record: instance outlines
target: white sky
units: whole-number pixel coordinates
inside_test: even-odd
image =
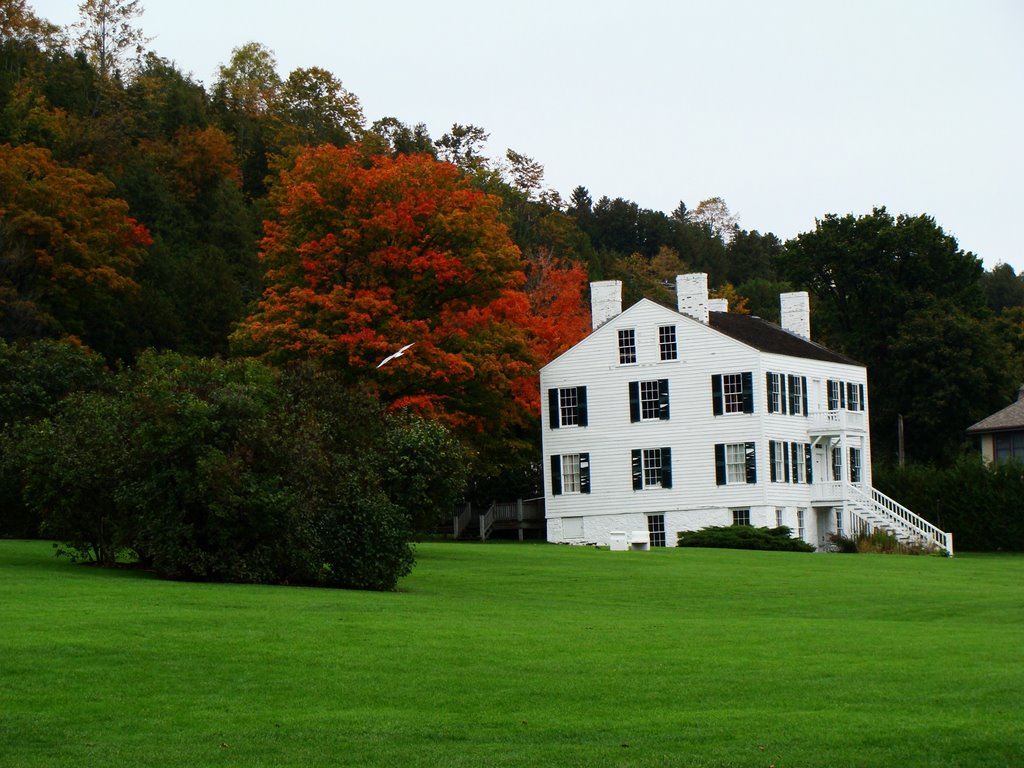
[[[155,51],[209,86],[235,47],[254,40],[274,51],[282,78],[297,67],[320,66],[332,72],[361,100],[368,122],[391,115],[411,125],[423,121],[436,139],[457,123],[480,125],[491,134],[487,153],[496,158],[510,147],[544,164],[546,185],[568,198],[574,186],[586,185],[592,197],[622,197],[669,214],[681,200],[691,208],[707,197],[722,196],[745,228],[774,232],[784,239],[814,228],[814,219],[828,213],[867,213],[878,204],[894,213],[929,214],[966,249],[983,258],[987,268],[1003,261],[1024,272],[1024,249],[1018,235],[1024,203],[1024,3],[1019,0],[721,0],[520,0],[493,5],[477,0],[361,0],[145,0],[140,25]],[[28,0],[38,15],[62,25],[76,20],[78,0]]]

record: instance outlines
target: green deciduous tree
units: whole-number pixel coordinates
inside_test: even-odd
[[[137,20],[143,13],[142,0],[83,0],[78,7],[80,19],[72,28],[76,44],[86,55],[103,81],[122,77],[133,64],[128,57],[131,53],[138,59],[142,56],[145,46],[149,41],[137,25]]]
[[[815,230],[790,240],[778,260],[781,275],[796,288],[808,288],[812,294],[812,328],[815,338],[867,365],[871,387],[872,436],[877,460],[893,459],[896,455],[897,415],[905,417],[907,457],[917,460],[945,460],[955,453],[963,440],[963,430],[998,407],[1008,387],[1001,349],[993,340],[980,287],[981,261],[965,251],[928,216],[891,215],[882,207],[860,217],[829,215],[818,222]]]

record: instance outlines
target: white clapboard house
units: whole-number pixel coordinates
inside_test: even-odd
[[[622,312],[620,281],[592,283],[593,332],[540,370],[547,535],[550,542],[611,545],[625,533],[653,546],[675,546],[677,532],[715,525],[789,526],[804,541],[824,547],[831,533],[853,534],[878,528],[889,529],[902,539],[928,543],[952,553],[952,537],[872,488],[866,368],[810,340],[809,300],[806,291],[781,295],[782,327],[753,316],[728,313],[724,301],[708,299],[706,273],[678,276],[678,310],[644,299]]]

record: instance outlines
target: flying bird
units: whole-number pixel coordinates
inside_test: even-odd
[[[387,363],[404,355],[407,350],[414,345],[415,341],[406,345],[397,351],[386,357],[376,366],[379,369]]]

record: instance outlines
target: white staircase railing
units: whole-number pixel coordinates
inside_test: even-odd
[[[846,500],[855,506],[849,510],[855,515],[862,526],[866,525],[869,529],[884,528],[891,529],[898,539],[913,541],[927,545],[931,545],[945,551],[948,556],[953,557],[953,534],[944,531],[887,496],[872,487],[870,496],[859,487],[851,484],[845,484]]]

